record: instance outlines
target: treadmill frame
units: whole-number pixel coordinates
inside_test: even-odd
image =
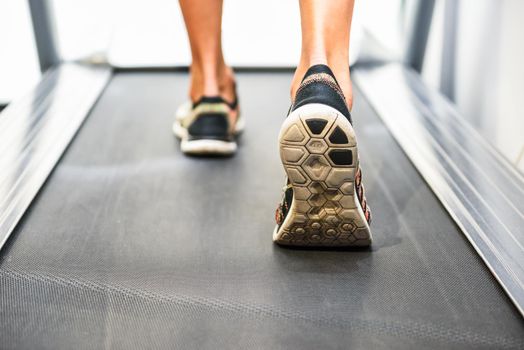
[[[407,35],[408,39],[404,52],[404,62],[392,64],[357,64],[354,74],[355,80],[403,149],[519,310],[524,316],[524,234],[516,229],[523,226],[524,178],[462,118],[450,102],[439,93],[425,86],[418,75],[422,68],[435,0],[417,0]],[[45,73],[41,81],[28,96],[12,103],[3,111],[0,121],[11,128],[0,128],[0,145],[1,163],[10,160],[20,165],[0,174],[0,189],[6,194],[0,203],[0,249],[26,211],[109,81],[114,68],[107,65],[86,65],[62,61],[57,49],[51,0],[28,0],[29,4],[41,70]],[[452,98],[453,92],[449,87],[455,71],[448,69],[442,82],[445,94]],[[447,30],[445,41],[453,42],[454,30]],[[446,56],[453,56],[454,46],[449,44],[446,48]],[[14,144],[10,133],[19,135],[19,144]],[[488,159],[493,170],[483,171]],[[463,148],[458,140],[467,140],[468,146]],[[478,181],[494,186],[477,186]],[[35,120],[38,127],[31,127]],[[447,11],[448,17],[454,11]]]

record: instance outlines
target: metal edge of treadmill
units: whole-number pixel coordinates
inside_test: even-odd
[[[108,67],[95,67],[71,63],[64,63],[49,69],[38,84],[25,96],[9,104],[0,114],[0,186],[0,249],[1,249],[73,138],[110,79],[112,70]]]
[[[352,73],[355,82],[417,169],[470,242],[520,312],[524,316],[524,229],[524,178],[459,114],[451,103],[439,93],[427,87],[416,72],[398,63],[374,65],[360,65]]]

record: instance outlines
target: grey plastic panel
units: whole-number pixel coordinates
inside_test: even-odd
[[[3,348],[80,349],[84,348],[269,349],[467,349],[522,348],[524,344],[524,324],[519,314],[470,245],[357,89],[354,113],[368,198],[374,212],[374,245],[370,251],[308,251],[284,249],[271,244],[275,207],[285,178],[278,159],[277,134],[288,107],[289,73],[241,73],[238,78],[242,111],[248,123],[237,156],[227,159],[184,158],[171,132],[174,108],[185,98],[187,75],[182,73],[133,73],[116,75],[1,254],[0,269],[0,330]]]
[[[455,108],[439,94],[424,85],[418,74],[398,64],[379,66],[358,69],[354,77],[375,109],[430,186],[504,288],[519,310],[524,314],[524,177],[515,169],[459,115]]]
[[[64,64],[50,69],[35,88],[25,96],[9,105],[0,115],[0,249],[33,199],[71,140],[110,78],[111,72],[110,68],[96,68],[83,66],[76,64]]]
[[[44,72],[51,68],[60,64],[61,60],[58,48],[57,41],[55,17],[53,11],[53,5],[51,0],[28,0],[32,23],[32,25],[39,62],[41,71]]]

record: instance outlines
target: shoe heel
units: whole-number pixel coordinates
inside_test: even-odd
[[[358,168],[358,155],[355,134],[351,125],[345,117],[333,108],[322,104],[308,104],[292,112],[286,119],[280,131],[279,140],[280,156],[293,190],[293,199],[289,212],[281,226],[274,231],[273,240],[278,244],[298,246],[367,246],[371,244],[371,235],[369,226],[355,192],[355,174]]]

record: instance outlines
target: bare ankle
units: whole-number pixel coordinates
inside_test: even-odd
[[[233,101],[235,97],[234,86],[234,77],[233,72],[229,67],[222,65],[218,67],[211,65],[205,65],[193,62],[190,69],[191,75],[191,79],[189,93],[191,100],[195,101],[199,99],[203,96],[220,96],[229,101]]]
[[[341,63],[335,62],[329,65],[333,72],[338,83],[341,88],[346,100],[346,102],[350,110],[352,109],[353,101],[352,85],[350,76],[349,61],[347,60]]]
[[[229,67],[224,65],[219,74],[218,81],[219,79],[219,86],[220,96],[229,102],[233,102],[236,98],[235,84],[236,84],[233,70]]]

